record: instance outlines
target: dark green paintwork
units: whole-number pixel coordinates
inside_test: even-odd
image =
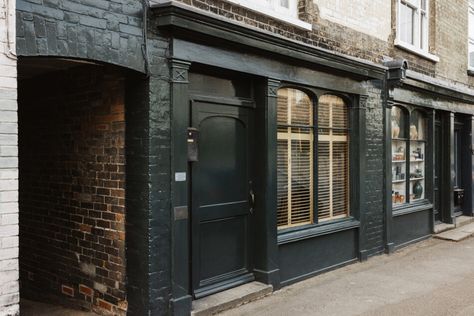
[[[191,199],[192,203],[192,274],[193,296],[198,298],[254,279],[252,272],[253,264],[252,247],[254,238],[252,221],[253,217],[253,205],[249,201],[249,193],[254,190],[252,183],[253,179],[253,108],[225,104],[223,99],[217,103],[202,102],[195,98],[191,104],[192,126],[199,130],[199,160],[192,163]]]

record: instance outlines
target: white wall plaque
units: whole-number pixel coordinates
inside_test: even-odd
[[[186,172],[176,172],[175,175],[175,181],[178,182],[182,182],[186,181]]]

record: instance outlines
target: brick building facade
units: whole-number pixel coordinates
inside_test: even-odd
[[[472,154],[473,79],[468,64],[469,1],[363,0],[311,0],[267,1],[268,6],[247,0],[48,1],[19,0],[15,10],[10,0],[1,7],[16,11],[16,46],[11,35],[0,64],[9,76],[0,78],[0,278],[10,281],[0,292],[0,307],[13,316],[18,310],[18,271],[21,282],[20,297],[69,305],[103,314],[156,315],[188,315],[194,300],[253,280],[272,285],[276,289],[334,268],[397,249],[430,236],[438,222],[455,223],[459,215],[473,215]],[[18,130],[16,112],[16,62],[10,51],[18,52]]]
[[[15,1],[5,1],[0,1],[0,67],[1,71],[0,80],[0,281],[0,310],[2,314],[16,314],[19,310],[19,286],[18,245],[18,155],[17,141],[18,137],[17,120],[17,84],[16,79],[17,75],[15,49]]]

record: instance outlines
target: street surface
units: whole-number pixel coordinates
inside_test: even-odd
[[[389,256],[381,255],[370,259],[366,262],[353,264],[340,269],[317,276],[307,280],[284,288],[265,298],[223,313],[219,316],[251,315],[256,316],[298,316],[311,315],[338,316],[361,315],[368,316],[391,315],[453,315],[474,316],[474,237],[460,242],[454,242],[431,239],[408,247]]]

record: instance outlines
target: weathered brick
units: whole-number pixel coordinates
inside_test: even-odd
[[[124,82],[121,74],[111,70],[87,66],[61,75],[53,75],[27,81],[22,87],[31,98],[24,97],[21,106],[25,110],[20,118],[24,123],[23,135],[25,140],[20,144],[25,155],[20,157],[20,167],[24,170],[20,188],[23,199],[22,216],[20,246],[24,251],[24,274],[34,273],[37,266],[52,266],[54,270],[48,280],[51,289],[42,291],[44,295],[59,296],[62,285],[75,289],[74,300],[67,300],[81,306],[85,302],[96,304],[98,296],[107,301],[100,293],[110,294],[116,285],[124,287],[125,273],[111,273],[104,267],[110,255],[120,256],[120,266],[125,269],[125,243],[117,244],[120,250],[112,246],[112,240],[100,236],[116,236],[125,230],[123,221],[115,222],[114,209],[124,213],[124,207],[120,204],[124,194],[124,189],[117,189],[117,181],[103,180],[98,175],[103,172],[104,178],[110,178],[109,168],[116,173],[125,173],[125,168],[120,171],[116,164],[111,163],[111,158],[118,160],[123,156],[125,143],[117,140],[125,137],[125,123],[116,129],[95,129],[96,121],[109,125],[113,122],[124,122]],[[41,286],[42,279],[25,277],[22,283],[26,291],[32,292]],[[38,240],[55,245],[54,258],[48,255],[49,251],[36,246]],[[94,282],[105,285],[105,289],[97,292],[91,289]],[[122,296],[113,298],[116,302],[125,300],[125,292]],[[39,112],[37,103],[49,105]],[[74,262],[70,263],[71,250],[79,255],[73,255]],[[37,161],[47,161],[47,168]],[[102,281],[104,277],[111,280],[108,284]],[[67,86],[67,89],[55,89],[59,86]],[[49,212],[43,212],[45,204]]]
[[[74,288],[69,286],[63,285],[61,287],[61,292],[65,295],[72,297],[74,297]]]
[[[79,287],[79,292],[84,295],[89,296],[94,296],[94,290],[89,287],[86,286],[82,284],[80,284]]]
[[[18,258],[18,254],[19,254],[18,248],[4,248],[6,249],[1,248],[0,251],[0,261],[2,260],[6,260]],[[13,276],[14,274],[16,278],[18,278],[18,274],[16,270],[12,274]],[[7,272],[2,271],[1,273],[2,277],[2,282],[3,280],[3,275]],[[2,227],[2,229],[9,229],[9,226],[4,226],[6,227]],[[14,226],[15,228],[16,230],[16,226]],[[0,233],[0,237],[2,237],[1,235]]]
[[[19,268],[19,263],[17,258],[13,259],[1,260],[0,263],[0,271],[18,270]]]

